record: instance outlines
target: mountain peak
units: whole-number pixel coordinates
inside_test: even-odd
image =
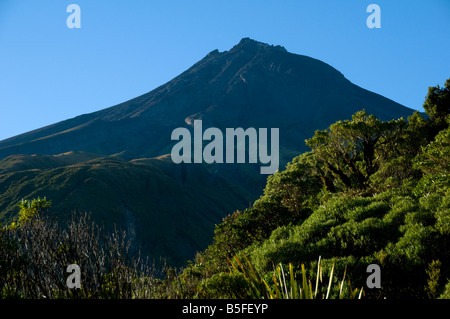
[[[288,52],[287,51],[284,47],[278,45],[276,46],[267,44],[267,43],[260,42],[247,37],[243,38],[242,38],[238,44],[232,48],[232,50],[236,50],[251,51],[265,49],[276,49],[284,52]]]
[[[220,53],[217,49],[212,51],[203,59],[169,82],[143,95],[109,108],[83,115],[17,136],[0,142],[0,160],[12,154],[31,154],[50,155],[73,151],[81,151],[106,155],[118,154],[127,159],[159,156],[169,153],[173,143],[170,137],[174,128],[186,125],[186,119],[201,118],[219,129],[231,127],[278,127],[287,137],[285,144],[279,144],[286,149],[293,149],[292,154],[305,150],[303,140],[313,135],[315,129],[322,129],[339,119],[348,118],[363,106],[367,111],[384,120],[411,115],[410,110],[398,104],[353,85],[339,72],[324,62],[298,54],[289,54],[284,47],[266,44],[246,37],[228,51]],[[300,142],[296,139],[301,135]]]

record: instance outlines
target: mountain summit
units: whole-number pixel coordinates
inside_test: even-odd
[[[232,50],[240,50],[250,52],[255,52],[259,50],[263,50],[272,49],[279,50],[284,52],[288,52],[287,51],[284,47],[271,45],[264,43],[256,41],[247,37],[247,38],[240,39],[242,40],[235,46],[234,46]]]
[[[0,221],[10,221],[17,213],[17,203],[23,198],[46,197],[52,201],[52,214],[65,216],[72,211],[90,211],[95,219],[107,227],[115,224],[128,231],[134,243],[143,247],[143,252],[156,258],[165,256],[171,264],[180,265],[208,245],[215,225],[225,216],[237,209],[244,209],[261,195],[266,181],[266,176],[259,174],[259,164],[174,164],[168,155],[176,142],[171,140],[171,133],[176,128],[193,129],[193,121],[202,119],[203,129],[214,126],[224,132],[226,128],[279,128],[280,169],[295,156],[307,150],[304,140],[313,136],[315,130],[322,129],[339,120],[349,119],[356,112],[362,109],[384,120],[411,115],[413,111],[384,97],[361,88],[347,80],[341,73],[326,63],[306,56],[290,53],[283,47],[270,45],[245,38],[227,52],[212,51],[187,70],[167,83],[145,94],[110,108],[83,115],[4,140],[0,142]]]

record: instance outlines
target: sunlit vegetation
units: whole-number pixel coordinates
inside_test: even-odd
[[[327,130],[317,131],[306,143],[312,150],[294,158],[285,169],[270,176],[263,195],[247,209],[230,214],[216,227],[211,244],[183,269],[165,268],[163,274],[155,271],[148,263],[128,253],[129,244],[124,233],[117,231],[108,235],[88,219],[88,215],[76,215],[64,225],[44,217],[51,206],[47,199],[23,200],[19,205],[18,221],[2,228],[0,240],[0,296],[4,298],[279,298],[287,299],[368,298],[450,298],[450,178],[450,78],[443,87],[430,87],[424,105],[426,116],[417,112],[409,118],[382,121],[364,111],[357,112],[351,119],[334,123]],[[68,290],[65,283],[67,264],[80,264],[83,271],[82,289]],[[369,289],[366,285],[368,264],[379,264],[382,276],[382,287]]]

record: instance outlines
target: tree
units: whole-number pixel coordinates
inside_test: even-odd
[[[435,87],[429,87],[425,102],[424,102],[423,106],[426,112],[433,124],[434,130],[435,135],[441,130],[447,127],[447,123],[446,120],[450,113],[450,78],[446,80],[443,89],[438,85]]]
[[[306,140],[306,144],[311,147],[319,166],[322,166],[324,184],[330,190],[329,182],[325,179],[329,179],[330,175],[339,181],[343,188],[350,189],[354,188],[359,189],[365,189],[368,185],[369,177],[375,173],[379,168],[381,163],[396,154],[393,154],[394,146],[400,138],[402,133],[408,124],[403,118],[386,122],[381,121],[373,115],[368,115],[364,110],[358,112],[352,116],[352,120],[339,121],[331,125],[328,130],[316,131],[314,136],[310,139]]]
[[[450,172],[450,126],[448,128],[439,132],[436,136],[435,140],[430,143],[424,148],[422,153],[415,159],[414,163],[415,167],[422,170],[426,174],[441,174],[447,176]]]

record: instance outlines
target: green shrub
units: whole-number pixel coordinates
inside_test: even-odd
[[[236,272],[225,273],[223,272],[216,274],[209,278],[203,281],[200,286],[199,291],[197,296],[200,298],[217,299],[246,299],[252,297],[251,286],[250,284],[243,274],[235,271]]]

